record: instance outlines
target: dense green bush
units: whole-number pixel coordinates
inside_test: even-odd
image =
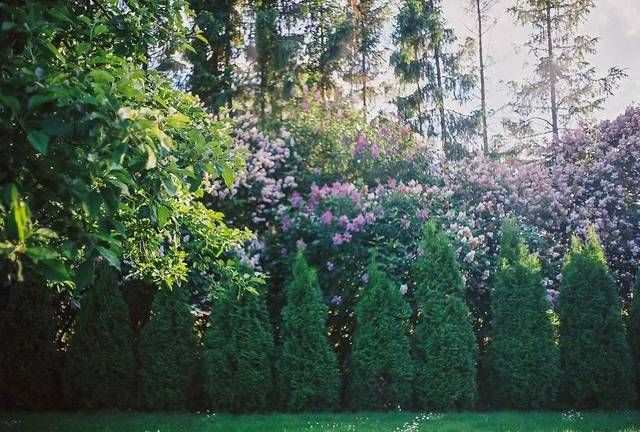
[[[615,408],[629,406],[634,398],[632,361],[621,314],[621,305],[615,283],[609,271],[603,250],[594,231],[590,228],[585,244],[574,236],[570,251],[565,259],[562,284],[559,301],[560,329],[560,350],[562,373],[561,394],[564,403],[577,408]]]
[[[278,393],[284,408],[291,410],[322,410],[336,408],[340,389],[340,377],[335,354],[328,342],[326,325],[328,308],[322,302],[322,297],[316,273],[309,265],[303,254],[300,250],[293,263],[292,278],[285,289],[286,303],[282,312],[282,349],[276,365]]]
[[[9,300],[4,309],[0,310],[0,383],[0,404],[5,407],[18,408],[45,408],[55,406],[57,402],[54,397],[57,390],[59,378],[57,371],[59,357],[55,345],[55,323],[51,289],[42,284],[30,283],[19,283],[10,287]]]
[[[415,295],[419,312],[418,320],[415,331],[414,350],[416,376],[414,383],[415,402],[418,409],[436,409],[471,408],[477,399],[476,369],[477,349],[470,313],[465,301],[463,279],[454,252],[446,235],[438,231],[434,223],[428,223],[425,228],[421,246],[422,252],[417,261],[412,275],[415,282]]]
[[[144,326],[140,336],[139,347],[140,369],[140,392],[139,397],[141,406],[147,409],[181,409],[187,405],[189,395],[193,393],[193,389],[197,356],[197,343],[194,331],[194,321],[188,301],[187,290],[177,287],[173,289],[161,289],[156,295],[152,304],[150,321]]]
[[[556,398],[559,375],[559,354],[551,321],[547,312],[550,308],[542,281],[541,267],[538,258],[530,253],[520,234],[520,230],[515,221],[507,219],[503,224],[500,253],[492,296],[492,312],[493,320],[487,352],[488,380],[486,388],[490,401],[495,407],[504,408],[526,409],[548,407],[552,406]]]
[[[633,360],[635,377],[635,385],[636,395],[640,395],[640,269],[636,275],[636,279],[633,291],[633,297],[631,306],[629,312],[629,319],[627,328],[629,345],[630,345]]]
[[[67,403],[71,406],[85,408],[130,408],[134,405],[135,383],[135,364],[132,345],[133,336],[129,324],[129,316],[127,306],[120,292],[116,276],[112,270],[103,265],[99,270],[99,274],[94,285],[89,288],[81,302],[81,308],[66,357],[64,373],[64,392]]]
[[[368,281],[363,289],[355,309],[356,325],[351,356],[349,364],[348,403],[352,410],[376,410],[409,406],[412,399],[413,366],[411,361],[409,340],[407,336],[407,322],[411,314],[410,309],[402,295],[400,287],[385,275],[373,259],[368,268]]]
[[[235,285],[226,284],[219,298],[214,304],[205,338],[203,357],[204,379],[205,392],[209,400],[211,408],[235,412],[249,412],[267,408],[273,389],[273,373],[272,369],[274,353],[273,335],[263,295],[239,290]]]

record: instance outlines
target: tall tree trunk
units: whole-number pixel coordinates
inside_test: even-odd
[[[362,91],[363,111],[363,115],[364,123],[366,126],[367,120],[367,83],[366,60],[366,54],[364,50],[362,50],[361,57],[362,84]]]
[[[558,111],[556,89],[556,82],[557,80],[555,66],[554,50],[552,36],[552,21],[551,8],[552,10],[551,0],[546,0],[546,27],[548,51],[548,61],[550,84],[550,91],[551,113],[553,138],[557,140],[559,135],[558,120]]]
[[[419,129],[420,135],[424,137],[423,118],[422,105],[423,95],[423,91],[420,84],[420,76],[418,76],[416,82],[417,86],[417,90],[419,98],[417,102],[418,120]],[[418,48],[417,44],[414,48],[414,53],[416,61],[419,61],[420,56],[419,55]]]
[[[478,29],[479,53],[480,77],[481,105],[482,128],[483,148],[483,153],[488,156],[489,150],[488,143],[487,120],[486,103],[485,80],[485,70],[483,54],[483,26],[482,28],[483,20],[481,6],[481,0],[476,0],[477,11]]]
[[[233,53],[232,52],[233,46],[232,48],[233,20],[233,5],[230,5],[229,13],[225,25],[225,31],[226,37],[224,70],[225,82],[227,86],[225,90],[225,102],[230,113],[231,112],[233,103],[233,96],[231,91],[233,78],[231,62]]]
[[[440,120],[440,134],[446,156],[450,159],[455,157],[453,150],[448,142],[446,121],[446,116],[444,104],[444,92],[442,80],[441,63],[440,49],[439,43],[434,46],[434,59],[436,67],[436,76],[437,82],[436,97]]]

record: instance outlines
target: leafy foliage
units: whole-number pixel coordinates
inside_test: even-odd
[[[56,407],[55,396],[58,390],[59,378],[58,372],[61,359],[55,345],[55,324],[52,294],[49,288],[43,283],[38,284],[34,283],[19,283],[11,286],[8,303],[0,312],[0,373],[0,403],[6,408],[37,409]]]
[[[412,275],[415,282],[415,296],[418,308],[418,321],[416,325],[414,338],[415,368],[414,394],[416,406],[420,409],[432,409],[441,410],[459,408],[472,408],[477,398],[476,370],[477,356],[477,348],[470,313],[465,301],[463,281],[455,255],[446,235],[437,230],[435,223],[430,222],[425,227],[421,245],[422,253],[418,258]]]
[[[631,306],[629,312],[629,319],[627,325],[628,339],[633,359],[634,370],[636,381],[635,385],[636,395],[640,394],[640,270],[636,276],[636,280],[633,292],[633,297]]]
[[[133,335],[128,322],[128,309],[119,289],[114,271],[105,264],[101,264],[95,284],[89,287],[82,301],[80,312],[68,350],[65,357],[64,380],[64,393],[66,401],[70,406],[93,409],[104,408],[131,408],[135,403],[135,364],[133,352]]]
[[[273,389],[273,375],[272,370],[274,354],[273,334],[262,294],[243,292],[233,285],[226,285],[213,307],[205,337],[203,357],[204,365],[204,386],[211,408],[235,412],[248,412],[267,409]]]
[[[492,295],[492,326],[491,337],[486,356],[489,370],[489,379],[486,387],[493,405],[500,408],[531,409],[552,407],[556,399],[559,374],[559,355],[551,322],[548,313],[550,307],[542,281],[540,261],[528,251],[516,222],[508,218],[502,225],[501,247]]]
[[[336,408],[340,390],[340,377],[336,357],[327,339],[327,308],[322,302],[322,296],[315,271],[310,267],[304,256],[303,252],[299,250],[293,262],[292,277],[286,288],[286,304],[282,311],[282,337],[283,341],[279,358],[276,364],[278,393],[286,409],[295,411],[302,410],[320,410]]]
[[[561,391],[563,402],[579,408],[616,408],[629,406],[634,400],[634,379],[630,353],[621,316],[621,306],[615,283],[609,272],[604,253],[594,231],[590,229],[585,243],[574,237],[571,249],[565,260],[559,303],[560,327],[560,355],[563,374]]]
[[[194,330],[194,322],[186,290],[181,288],[162,289],[157,292],[151,307],[151,317],[142,330],[139,341],[140,381],[139,401],[144,408],[158,410],[183,409],[188,405],[190,395],[194,394],[193,390],[197,363],[197,348]]]
[[[347,392],[349,407],[355,410],[374,410],[389,409],[410,405],[412,398],[412,382],[414,371],[410,353],[410,346],[407,334],[407,325],[411,312],[397,285],[385,275],[373,258],[367,271],[368,281],[364,287],[355,309],[356,326],[353,338],[353,349],[350,360],[348,372],[349,378]]]

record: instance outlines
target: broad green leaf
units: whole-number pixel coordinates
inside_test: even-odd
[[[29,247],[26,251],[26,255],[30,257],[36,263],[42,260],[53,260],[59,258],[59,254],[54,250],[47,247],[43,247],[37,246],[39,247]]]
[[[92,34],[94,38],[95,37],[105,33],[109,30],[108,29],[106,25],[102,23],[101,23],[94,27]]]
[[[177,188],[172,179],[168,177],[164,177],[162,180],[163,185],[165,189],[170,196],[175,196],[176,192],[177,192]]]
[[[56,99],[56,96],[51,94],[37,94],[39,95],[34,95],[29,98],[28,101],[27,105],[30,110]]]
[[[171,127],[176,129],[184,127],[190,123],[190,118],[185,115],[181,113],[175,113],[166,118],[166,124]]]
[[[233,186],[233,182],[235,177],[235,173],[234,172],[229,166],[225,167],[222,173],[222,177],[227,187],[230,188]]]
[[[70,278],[68,270],[63,262],[58,259],[52,259],[48,260],[43,260],[39,262],[41,264],[40,268],[48,279],[52,281],[58,281],[60,282],[69,280]]]
[[[5,223],[5,228],[9,238],[13,240],[24,241],[27,235],[29,215],[28,208],[26,203],[16,200],[11,206],[9,211],[6,216]]]
[[[147,158],[145,165],[145,169],[149,170],[155,168],[157,164],[156,154],[154,150],[154,149],[147,145],[145,147]]]
[[[43,155],[47,154],[49,139],[48,135],[42,131],[35,130],[28,133],[27,138],[28,140],[34,148],[36,150]]]
[[[83,196],[82,202],[83,208],[89,217],[94,218],[98,216],[103,201],[100,193],[96,191],[92,191]]]
[[[95,272],[95,265],[94,260],[90,258],[85,261],[80,265],[76,271],[75,278],[75,283],[77,288],[81,289],[89,285],[93,280]]]
[[[207,45],[209,45],[209,41],[206,38],[202,33],[197,33],[195,36],[195,38],[201,41]]]
[[[121,265],[120,260],[117,254],[113,251],[109,249],[105,248],[101,246],[96,246],[96,250],[99,252],[102,257],[106,259],[109,264],[119,270]]]
[[[100,69],[96,69],[91,71],[88,75],[96,82],[101,83],[110,83],[114,81],[116,79],[110,73],[104,70]]]
[[[0,102],[3,106],[7,107],[14,113],[18,112],[20,109],[20,104],[17,98],[7,95],[0,95]]]
[[[1,31],[8,31],[16,27],[16,23],[8,21],[3,21],[0,28]]]
[[[156,210],[157,214],[157,223],[160,228],[164,227],[164,226],[167,222],[171,216],[172,212],[172,210],[168,207],[164,205],[159,205]]]

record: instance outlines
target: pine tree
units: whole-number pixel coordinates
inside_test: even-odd
[[[598,77],[595,69],[586,58],[595,51],[598,39],[592,36],[578,34],[579,27],[588,17],[594,5],[594,0],[519,0],[509,10],[520,25],[532,27],[532,34],[526,46],[537,61],[535,68],[535,79],[522,83],[511,82],[515,95],[512,105],[515,112],[522,118],[515,122],[507,122],[510,128],[520,134],[533,135],[542,131],[551,134],[557,139],[561,130],[566,130],[572,120],[583,118],[601,108],[607,96],[611,95],[618,85],[619,80],[625,76],[624,71],[616,67],[611,67],[605,76]]]
[[[414,391],[416,404],[419,409],[436,409],[471,408],[477,399],[476,369],[477,357],[477,347],[469,310],[465,302],[463,279],[453,250],[445,234],[437,230],[434,223],[428,223],[425,229],[421,245],[422,252],[413,270],[413,278],[416,284],[415,293],[419,314],[416,326],[414,342],[415,366],[416,373]]]
[[[187,290],[177,287],[171,290],[163,289],[156,293],[151,309],[151,317],[142,330],[139,343],[140,373],[140,403],[143,408],[157,410],[184,409],[187,405],[195,375],[197,342],[194,331],[194,321],[188,301]]]
[[[18,408],[41,409],[55,406],[55,397],[58,386],[57,366],[59,359],[55,344],[55,322],[51,291],[43,284],[32,282],[15,284],[10,287],[8,304],[0,312],[0,390],[0,401],[5,408]]]
[[[459,50],[454,47],[457,39],[453,30],[447,26],[443,14],[440,0],[405,0],[396,20],[394,38],[397,48],[391,58],[395,73],[401,83],[409,86],[409,94],[397,98],[395,102],[401,115],[409,121],[415,131],[425,136],[439,136],[448,159],[460,159],[465,153],[460,140],[469,138],[475,129],[479,114],[464,115],[453,109],[447,109],[446,103],[460,104],[469,100],[475,81],[475,76],[464,71],[462,65],[464,50]]]
[[[66,357],[64,373],[64,386],[65,398],[70,406],[84,408],[132,408],[134,399],[135,387],[135,365],[132,344],[133,335],[129,325],[129,315],[127,307],[119,289],[116,276],[111,269],[103,265],[94,286],[90,287],[81,302],[81,308]]]
[[[195,14],[195,23],[200,33],[207,41],[196,39],[193,44],[195,51],[188,54],[194,69],[190,79],[190,86],[193,93],[198,95],[205,105],[214,112],[218,112],[221,107],[231,108],[233,99],[237,91],[238,83],[234,62],[238,54],[241,43],[241,17],[238,9],[239,5],[237,0],[218,0],[213,2],[205,0],[190,0],[189,3]]]
[[[562,373],[561,394],[564,402],[576,408],[616,408],[629,406],[633,402],[634,394],[632,361],[621,314],[621,304],[615,283],[609,271],[603,250],[593,229],[589,229],[586,242],[582,243],[577,237],[573,237],[571,248],[565,260],[559,302],[560,332],[560,353]]]
[[[277,374],[278,392],[285,408],[292,411],[309,410],[323,410],[335,408],[339,397],[340,379],[336,357],[328,342],[326,324],[328,309],[322,302],[322,296],[315,271],[309,266],[301,250],[294,260],[292,278],[285,290],[286,304],[282,311],[282,335],[283,341],[280,357],[276,366]]]
[[[273,335],[265,303],[264,295],[238,291],[236,287],[226,284],[220,297],[214,304],[205,338],[203,358],[205,392],[213,409],[236,412],[247,412],[267,409],[273,388],[273,376],[272,367],[274,352]]]
[[[355,308],[356,325],[353,340],[353,348],[349,364],[348,403],[353,410],[377,410],[408,406],[412,399],[413,367],[410,354],[410,347],[406,329],[407,321],[410,316],[410,309],[400,291],[399,286],[389,279],[377,265],[374,258],[368,268],[368,281]]]
[[[487,354],[487,361],[489,372],[487,390],[490,394],[491,403],[497,408],[520,409],[535,409],[552,407],[557,395],[557,384],[559,377],[559,354],[555,341],[554,331],[548,313],[549,306],[542,281],[541,266],[539,260],[529,252],[520,234],[519,228],[514,220],[509,219],[503,223],[500,254],[491,303],[493,320]]]
[[[640,396],[640,269],[636,275],[636,279],[633,291],[633,297],[631,306],[629,312],[629,319],[627,328],[629,344],[631,349],[631,353],[633,358],[635,377],[636,378],[635,385],[636,394]]]

